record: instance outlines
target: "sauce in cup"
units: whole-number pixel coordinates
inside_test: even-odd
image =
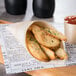
[[[65,18],[65,22],[69,23],[70,24],[75,24],[76,26],[76,16],[69,16]]]
[[[67,42],[71,44],[76,44],[76,25],[75,27],[76,23],[76,16],[69,16],[64,19],[64,24],[65,34],[67,38]]]

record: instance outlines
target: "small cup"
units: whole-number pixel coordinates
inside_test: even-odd
[[[76,44],[76,16],[69,16],[64,19],[64,24],[65,34],[67,38],[67,42],[70,44]]]

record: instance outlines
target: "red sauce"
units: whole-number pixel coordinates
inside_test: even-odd
[[[69,16],[65,18],[65,21],[70,24],[76,24],[76,16]]]

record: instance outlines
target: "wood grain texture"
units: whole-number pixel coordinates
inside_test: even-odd
[[[71,66],[67,67],[57,68],[49,69],[39,70],[28,72],[28,74],[30,74],[34,76],[76,76],[76,66]]]

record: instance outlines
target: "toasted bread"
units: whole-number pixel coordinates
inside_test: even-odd
[[[41,46],[41,47],[50,59],[52,60],[56,59],[56,57],[54,51],[53,51],[50,49],[42,45]]]
[[[45,28],[45,30],[47,33],[47,34],[51,35],[56,38],[61,40],[66,41],[67,40],[66,36],[65,36],[60,32],[59,32],[56,30],[52,28]]]
[[[68,56],[64,49],[60,48],[56,51],[57,58],[58,57],[62,60],[67,60],[68,58]]]
[[[32,27],[32,31],[36,39],[40,44],[45,46],[49,48],[54,48],[60,45],[60,40],[57,39],[47,34],[43,29],[36,25],[33,25]]]
[[[28,50],[32,56],[41,61],[45,61],[46,62],[50,60],[47,55],[43,52],[38,43],[30,31],[28,31],[26,37],[26,43]]]
[[[54,37],[58,39],[63,40],[63,41],[66,41],[67,39],[66,36],[62,34],[62,33],[56,30],[54,27],[51,26],[47,26],[47,25],[44,26],[44,25],[38,25],[38,26],[40,26],[40,28],[44,29],[47,32],[47,34],[52,35]],[[36,24],[37,25],[37,24]]]

